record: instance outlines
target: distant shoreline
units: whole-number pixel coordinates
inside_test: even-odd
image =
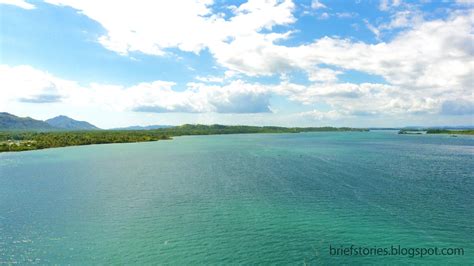
[[[416,135],[425,134],[440,134],[459,135],[474,135],[474,130],[470,129],[466,130],[460,130],[440,129],[402,129],[397,133],[400,134]]]
[[[162,140],[168,140],[178,136],[206,135],[241,134],[264,133],[291,133],[314,132],[366,132],[370,130],[366,129],[342,127],[340,128],[332,127],[316,127],[300,128],[243,126],[205,125],[184,125],[182,126],[150,130],[104,130],[82,131],[53,131],[45,132],[23,131],[0,131],[0,152],[15,152],[74,146],[80,146],[98,144],[129,143],[148,142]]]

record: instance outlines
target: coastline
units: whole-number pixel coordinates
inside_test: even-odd
[[[367,129],[353,128],[336,128],[330,127],[308,128],[263,127],[245,126],[233,126],[213,125],[209,126],[199,125],[185,125],[177,127],[151,130],[130,130],[118,131],[114,130],[86,131],[37,132],[25,131],[4,131],[0,132],[0,152],[16,152],[75,146],[128,143],[149,142],[163,140],[170,140],[174,137],[182,136],[203,135],[245,134],[256,134],[261,133],[268,134],[291,133],[314,132],[367,132]]]

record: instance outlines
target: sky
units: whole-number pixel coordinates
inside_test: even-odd
[[[88,121],[102,128],[109,128],[142,125],[219,124],[306,126],[396,127],[402,126],[474,125],[474,0],[422,0],[418,1],[396,0],[251,0],[247,1],[195,0],[152,1],[144,0],[0,0],[0,111],[44,120],[58,115],[66,115],[75,119]]]

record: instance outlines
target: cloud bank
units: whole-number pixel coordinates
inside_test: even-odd
[[[36,104],[61,102],[78,105],[95,105],[118,110],[161,113],[170,112],[201,113],[259,113],[272,112],[271,99],[275,96],[282,96],[296,103],[309,106],[323,103],[333,108],[328,111],[316,110],[300,114],[318,119],[337,119],[348,116],[373,116],[415,114],[472,115],[474,72],[474,12],[472,8],[459,11],[453,11],[446,18],[427,20],[421,11],[401,1],[380,1],[379,10],[391,13],[391,21],[370,26],[378,38],[384,31],[397,29],[398,33],[388,40],[369,43],[350,39],[325,36],[303,44],[283,45],[297,33],[291,26],[297,21],[295,14],[297,7],[293,1],[251,0],[238,6],[227,6],[225,11],[217,9],[213,1],[186,1],[185,5],[179,1],[140,1],[45,0],[49,4],[74,8],[78,12],[103,26],[105,33],[96,40],[105,48],[125,56],[135,52],[158,57],[168,55],[173,49],[196,54],[208,51],[219,66],[224,68],[229,75],[224,77],[208,76],[196,76],[197,82],[179,85],[171,81],[157,81],[137,84],[129,87],[105,84],[90,84],[84,87],[74,81],[64,80],[41,70],[26,66],[0,66],[1,87],[8,91],[5,100]],[[340,80],[341,75],[349,71],[356,71],[380,77],[385,83],[352,83]],[[248,81],[247,77],[260,77],[265,76],[282,76],[279,84],[264,84]],[[296,71],[304,72],[308,83],[298,84],[287,79]],[[312,0],[311,9],[329,9],[328,4]],[[3,0],[24,8],[35,8],[24,1]]]

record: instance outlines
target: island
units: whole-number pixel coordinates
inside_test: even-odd
[[[427,132],[427,134],[442,134],[461,135],[474,135],[474,130],[472,129],[460,130],[442,129],[428,129]]]
[[[398,134],[413,134],[417,135],[426,134],[427,132],[426,130],[414,129],[402,129],[400,130],[399,130]]]
[[[400,129],[398,133],[399,134],[417,135],[426,134],[441,134],[460,135],[474,135],[474,130],[472,129],[443,129],[430,128],[426,129]]]
[[[334,127],[283,127],[265,126],[261,127],[253,126],[237,126],[215,125],[195,125],[188,124],[180,126],[148,130],[92,130],[70,131],[0,131],[0,152],[24,151],[60,147],[97,144],[121,143],[142,142],[164,140],[168,140],[175,136],[194,135],[238,134],[259,133],[290,133],[313,132],[323,132],[368,131],[368,129],[343,127],[338,128]]]

